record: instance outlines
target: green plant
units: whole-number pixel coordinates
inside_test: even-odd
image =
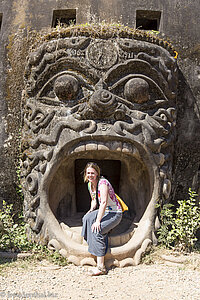
[[[39,245],[29,242],[26,236],[26,228],[28,225],[24,223],[23,218],[20,214],[18,217],[18,223],[15,222],[13,216],[12,212],[13,204],[7,204],[4,200],[2,207],[0,210],[0,250],[7,251],[18,252],[27,250],[32,252],[33,255],[29,258],[26,259],[30,260],[41,260],[46,259],[50,262],[60,266],[64,266],[68,264],[66,258],[62,257],[58,251],[53,251],[49,250],[46,246]]]
[[[45,257],[48,261],[52,263],[60,266],[64,266],[68,265],[68,263],[67,259],[62,256],[61,255],[57,250],[55,251],[50,250],[46,247],[44,246],[42,251],[43,251]]]
[[[197,231],[200,227],[200,210],[199,205],[196,204],[196,198],[197,194],[189,188],[189,198],[185,200],[179,200],[178,203],[179,204],[175,211],[173,211],[173,204],[165,204],[162,209],[160,214],[161,222],[161,226],[158,232],[158,241],[168,247],[174,247],[177,249],[184,251],[190,251],[194,249],[197,241],[196,235]]]
[[[11,204],[7,204],[4,200],[3,203],[1,210],[0,208],[0,250],[20,251],[29,249],[31,245],[31,243],[27,240],[26,233],[26,226],[21,215],[18,216],[18,223],[15,222],[14,219],[12,212],[13,205]]]
[[[158,242],[163,245],[164,245],[168,248],[170,248],[173,241],[170,234],[169,233],[171,230],[174,223],[174,218],[173,205],[168,203],[169,204],[164,204],[160,212],[160,216],[161,226],[158,230],[157,232],[158,234]],[[158,207],[160,206],[159,204]]]

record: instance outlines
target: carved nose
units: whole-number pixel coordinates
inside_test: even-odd
[[[101,90],[103,91],[98,91],[97,94],[98,99],[99,97],[99,101],[100,101],[106,104],[106,103],[109,104],[112,102],[113,104],[114,98],[115,98],[113,94],[112,94],[106,90]]]
[[[103,89],[95,92],[90,99],[89,104],[90,102],[90,107],[92,107],[95,112],[103,113],[107,116],[113,113],[116,108],[117,105],[116,96],[109,92],[109,91]]]

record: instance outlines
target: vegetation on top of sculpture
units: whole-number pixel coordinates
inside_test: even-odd
[[[177,52],[169,41],[163,39],[158,36],[158,32],[141,30],[129,27],[119,23],[110,23],[102,22],[100,23],[90,23],[80,24],[76,25],[72,24],[69,26],[59,24],[54,28],[47,34],[41,37],[41,41],[50,40],[56,38],[60,38],[76,36],[89,36],[95,38],[106,38],[104,39],[113,38],[132,38],[145,41],[156,44],[166,49],[177,59],[178,54]]]

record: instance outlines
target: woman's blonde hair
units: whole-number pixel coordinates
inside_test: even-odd
[[[98,165],[96,163],[92,162],[88,162],[84,169],[84,173],[83,178],[84,178],[84,182],[88,182],[87,175],[87,168],[90,168],[88,167],[95,169],[97,173],[98,178],[100,178],[100,169]]]

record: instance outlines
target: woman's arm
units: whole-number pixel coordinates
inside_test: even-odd
[[[94,199],[94,196],[93,198],[90,190],[89,188],[89,192],[91,197],[91,201],[90,210],[85,214],[87,214],[91,212],[96,209],[97,205],[96,196]]]
[[[91,206],[89,212],[90,212],[96,209],[97,205],[96,199],[92,199],[91,202]]]
[[[97,218],[95,223],[93,223],[92,228],[92,232],[99,232],[100,230],[100,224],[101,220],[104,215],[108,200],[108,186],[104,184],[102,184],[99,189],[100,190],[101,200],[101,201],[98,213]]]

